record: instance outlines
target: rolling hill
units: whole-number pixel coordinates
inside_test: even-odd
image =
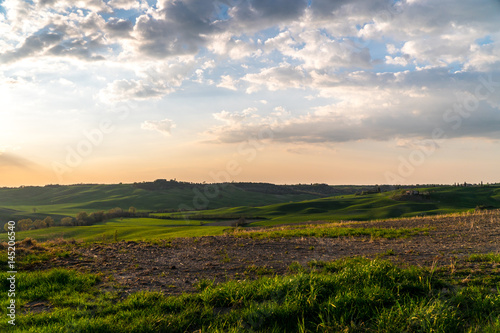
[[[366,190],[373,189],[373,186],[330,186],[325,184],[295,185],[277,185],[265,183],[239,183],[201,184],[163,180],[159,179],[153,182],[105,185],[101,184],[56,185],[38,186],[26,186],[18,188],[0,188],[0,220],[28,218],[42,218],[50,214],[56,219],[66,216],[74,216],[81,211],[88,211],[107,210],[117,207],[124,209],[134,206],[138,211],[217,209],[215,208],[242,206],[260,206],[279,203],[300,201],[330,196],[346,194],[352,194]]]
[[[242,206],[238,207],[214,209],[201,212],[189,212],[156,214],[157,216],[190,219],[222,219],[229,217],[261,218],[261,222],[254,222],[249,225],[269,225],[313,221],[366,220],[443,214],[466,211],[477,208],[500,208],[500,185],[491,185],[483,187],[462,187],[448,186],[412,189],[427,195],[405,195],[406,190],[400,190],[362,195],[350,195],[322,198],[295,202],[281,203],[257,207]]]

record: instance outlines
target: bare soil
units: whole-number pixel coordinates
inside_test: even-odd
[[[363,237],[317,238],[313,237],[268,239],[239,238],[232,235],[209,237],[175,239],[157,244],[141,242],[129,242],[123,241],[112,243],[75,244],[68,257],[59,257],[34,265],[30,269],[45,269],[53,267],[62,267],[103,274],[103,288],[118,290],[124,295],[141,290],[160,291],[171,295],[195,291],[197,282],[203,279],[221,282],[231,279],[242,280],[254,279],[262,275],[289,273],[290,264],[297,262],[304,266],[311,261],[329,261],[351,256],[364,256],[370,258],[381,257],[393,260],[403,265],[414,265],[429,266],[450,265],[475,253],[500,253],[500,213],[496,211],[466,216],[462,215],[391,220],[375,222],[354,222],[344,224],[350,227],[407,228],[428,227],[429,233],[405,238],[390,239]],[[494,271],[500,274],[497,266]]]

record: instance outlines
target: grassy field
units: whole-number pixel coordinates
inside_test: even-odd
[[[195,203],[204,203],[208,209],[185,213],[164,213],[157,216],[168,216],[179,219],[187,217],[196,220],[199,215],[211,218],[238,217],[242,216],[253,217],[265,217],[265,221],[257,222],[253,225],[268,225],[319,220],[366,220],[459,212],[474,209],[477,205],[500,209],[500,184],[481,187],[435,187],[418,189],[424,192],[430,192],[430,200],[393,200],[398,191],[394,191],[358,196],[350,195],[322,198],[309,194],[292,194],[278,195],[246,191],[228,184],[224,187],[217,187],[215,196],[206,197],[191,188],[160,190],[146,190],[135,187],[131,184],[119,184],[115,185],[79,185],[55,187],[29,187],[10,189],[0,188],[0,220],[20,219],[30,217],[34,219],[50,216],[57,220],[66,216],[75,216],[78,212],[85,211],[89,212],[119,207],[126,210],[133,205],[138,211],[152,211],[183,208],[188,209],[198,207]]]
[[[500,254],[499,250],[500,211],[493,211],[381,221],[279,226],[253,229],[203,226],[201,220],[188,221],[148,218],[131,218],[115,219],[93,226],[42,229],[17,233],[19,240],[28,236],[41,240],[67,237],[87,242],[54,241],[41,244],[28,238],[16,243],[16,299],[17,309],[15,332],[344,332],[500,332]],[[2,242],[0,258],[2,265],[0,292],[6,295],[10,285],[6,271],[7,244]],[[0,298],[0,316],[7,319],[8,298]],[[204,237],[159,241],[165,239],[225,233],[223,237]],[[0,331],[12,331],[6,319],[0,323]],[[362,257],[348,254],[362,248]],[[321,259],[326,255],[334,255],[341,259]],[[149,242],[125,242],[121,240],[145,240]],[[432,264],[425,260],[430,254],[434,258]],[[159,287],[161,291],[150,291],[151,286]],[[283,269],[275,265],[283,261]]]
[[[415,200],[395,200],[401,191],[395,191],[364,195],[349,195],[294,202],[281,203],[257,207],[243,206],[208,210],[152,214],[150,218],[127,218],[111,220],[91,226],[79,227],[57,227],[19,232],[19,239],[30,237],[41,241],[59,238],[83,240],[96,240],[116,237],[122,240],[139,240],[210,235],[218,235],[231,228],[231,220],[236,221],[242,216],[249,220],[258,220],[246,226],[268,226],[316,221],[336,222],[341,221],[364,221],[378,219],[444,214],[474,210],[477,206],[500,208],[500,186],[486,186],[484,187],[436,187],[418,189],[422,192],[430,192],[430,198]],[[108,206],[95,206],[105,209],[123,204],[126,193],[110,185],[106,185],[109,197]],[[80,200],[88,200],[98,188],[90,187],[88,197],[82,193],[78,194]],[[80,210],[73,207],[64,209],[51,206],[52,208],[73,213]],[[233,198],[238,202],[246,201],[244,198]],[[20,209],[28,209],[28,206],[15,206]],[[41,203],[42,199],[31,198],[36,202]],[[111,201],[114,196],[118,197],[119,201]],[[247,198],[246,192],[243,196]]]
[[[282,202],[299,201],[319,197],[311,194],[286,194],[282,195],[261,193],[243,190],[230,185],[212,187],[208,186],[200,186],[197,192],[191,188],[175,188],[163,190],[148,190],[137,188],[130,184],[117,184],[113,185],[79,185],[52,187],[0,188],[0,219],[42,218],[48,215],[57,218],[68,216],[73,216],[82,211],[90,211],[107,210],[117,207],[127,210],[132,205],[140,211],[152,211],[168,209],[177,209],[184,206],[196,208],[196,204],[206,204],[208,208],[215,208],[236,206],[244,203],[251,206],[256,206]]]
[[[414,200],[394,200],[394,196],[401,191],[395,191],[365,195],[349,195],[317,199],[298,202],[274,204],[260,207],[252,207],[244,206],[228,208],[223,208],[198,212],[170,213],[156,214],[160,216],[169,216],[173,218],[217,218],[245,216],[250,217],[262,217],[266,220],[252,223],[251,226],[260,226],[321,220],[326,221],[355,220],[363,221],[377,219],[445,214],[472,210],[479,206],[484,206],[492,208],[500,208],[500,186],[489,186],[487,187],[442,187],[420,188],[420,192],[430,192],[430,199]]]
[[[158,219],[150,218],[118,218],[90,226],[56,227],[18,232],[17,239],[21,240],[28,237],[41,241],[53,240],[59,238],[80,240],[83,241],[122,240],[133,241],[145,240],[166,239],[181,237],[196,237],[208,235],[218,235],[223,233],[229,227],[217,226],[202,226],[203,221],[190,220],[192,221]]]
[[[215,286],[211,281],[200,281],[197,293],[168,297],[158,292],[139,292],[122,299],[116,291],[101,292],[97,286],[104,276],[81,273],[66,269],[55,269],[47,271],[18,273],[18,305],[44,304],[46,310],[19,314],[16,320],[16,332],[226,332],[500,332],[500,296],[495,285],[465,283],[448,269],[437,270],[417,267],[400,268],[387,261],[354,258],[330,262],[313,262],[308,269],[293,264],[288,275],[263,277],[253,281],[230,281]],[[7,273],[1,273],[1,293],[8,292]],[[7,300],[1,299],[2,317],[6,318]],[[4,332],[11,328],[4,319],[0,326]]]

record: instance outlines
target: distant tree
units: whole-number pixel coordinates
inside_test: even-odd
[[[98,212],[94,212],[89,215],[90,220],[94,222],[91,223],[98,223],[103,221],[104,219],[104,212],[102,211],[96,211]]]
[[[72,226],[74,225],[73,220],[73,218],[71,217],[65,217],[61,219],[61,226]]]
[[[88,217],[88,216],[87,212],[82,211],[84,212],[79,212],[76,216],[77,225],[87,225]]]
[[[122,217],[123,215],[123,209],[122,209],[118,207],[108,210],[107,214],[105,215],[105,219],[109,219],[117,217]]]
[[[136,209],[135,207],[131,206],[128,211],[130,214],[135,215],[137,210]]]
[[[35,229],[39,229],[46,228],[47,226],[47,224],[43,221],[45,220],[43,220],[38,219],[33,222],[33,226]]]
[[[32,209],[33,213],[36,213],[37,209],[38,208],[34,207]]]
[[[18,227],[20,231],[24,231],[29,230],[33,227],[33,221],[29,218],[27,219],[22,219],[17,222],[17,227]]]
[[[80,212],[76,215],[76,219],[79,220],[84,220],[88,218],[88,216],[87,212],[83,211],[81,212]]]
[[[54,224],[54,219],[52,217],[48,216],[43,220],[47,227],[53,227],[55,223]]]

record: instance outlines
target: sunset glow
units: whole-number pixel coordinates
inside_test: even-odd
[[[332,1],[328,0],[225,1],[213,0],[134,0],[32,1],[0,0],[0,186],[148,181],[161,178],[200,182],[245,181],[280,183],[391,184],[475,182],[498,182],[500,161],[500,2],[492,0],[467,1],[383,0]]]

